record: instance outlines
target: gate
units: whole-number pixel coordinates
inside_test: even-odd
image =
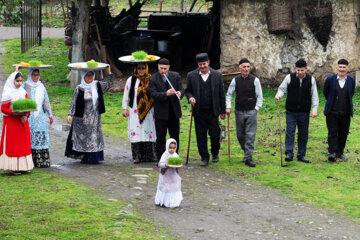
[[[23,53],[34,46],[41,46],[41,13],[42,13],[41,9],[42,5],[41,0],[24,0],[22,5],[21,12],[22,17],[21,26],[21,52]]]

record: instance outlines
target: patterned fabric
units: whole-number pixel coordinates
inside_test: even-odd
[[[50,149],[50,142],[48,128],[48,117],[52,116],[52,113],[48,95],[46,91],[43,91],[44,95],[42,106],[39,110],[37,117],[32,111],[29,118],[29,122],[31,138],[31,149],[37,150],[46,149]],[[31,86],[25,83],[23,86],[31,99],[35,100],[37,92],[37,88]]]
[[[144,120],[145,119],[147,114],[151,108],[153,104],[154,100],[151,96],[150,92],[149,83],[149,79],[151,75],[148,72],[148,66],[149,65],[145,64],[146,66],[145,75],[143,76],[138,75],[137,70],[135,67],[134,74],[140,81],[137,91],[137,106],[140,123],[141,124]]]
[[[32,149],[32,157],[35,167],[41,168],[45,168],[50,167],[50,163],[49,150],[47,149],[35,150],[37,149]]]
[[[142,162],[151,162],[156,161],[155,143],[151,142],[139,142],[135,143],[131,143],[132,154],[133,160],[139,159]]]

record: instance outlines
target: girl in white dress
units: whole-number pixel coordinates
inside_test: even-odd
[[[161,158],[158,164],[160,172],[156,195],[155,198],[155,204],[161,206],[172,208],[179,207],[183,198],[181,190],[181,178],[178,173],[177,168],[173,168],[169,167],[168,162],[168,158],[173,157],[179,157],[179,155],[175,152],[177,147],[176,139],[169,138],[166,143],[166,149]]]

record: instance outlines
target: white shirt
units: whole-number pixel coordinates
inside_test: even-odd
[[[340,78],[337,74],[337,79],[339,83],[340,88],[343,88],[346,82],[347,77],[343,78],[345,79],[340,79]]]
[[[204,74],[203,75],[201,71],[199,71],[199,74],[202,78],[205,83],[209,77],[210,73],[211,73],[209,69],[208,73]]]

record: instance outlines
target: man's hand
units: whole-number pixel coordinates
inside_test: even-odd
[[[279,102],[280,98],[280,96],[276,95],[275,97],[275,101]]]
[[[70,124],[71,124],[72,120],[72,116],[69,115],[67,118],[67,123]]]
[[[225,119],[226,115],[227,114],[220,114],[220,117],[223,121]]]
[[[311,118],[313,118],[317,117],[317,113],[313,113],[315,112],[311,113]]]
[[[196,103],[196,99],[193,97],[192,96],[189,100],[189,102],[194,108],[194,106]]]
[[[180,99],[181,97],[181,92],[179,91],[177,91],[176,94]]]
[[[231,114],[231,108],[226,108],[226,114],[229,115]]]
[[[177,93],[175,89],[171,88],[167,90],[166,95],[168,96],[175,95]]]

